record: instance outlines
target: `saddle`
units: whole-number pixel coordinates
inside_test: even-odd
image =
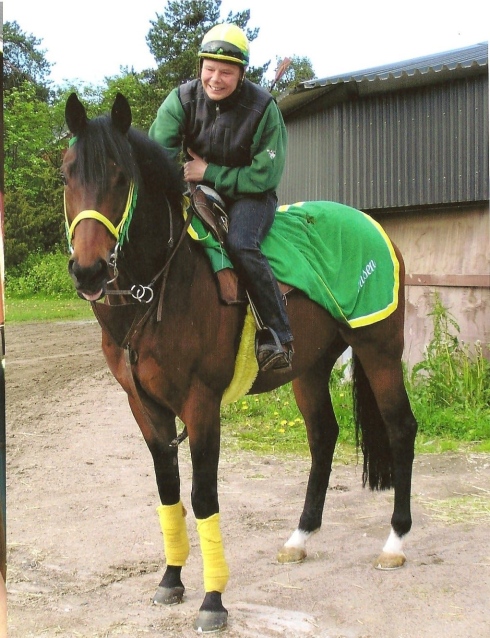
[[[195,214],[219,243],[224,248],[229,226],[227,213],[225,209],[226,205],[220,195],[213,188],[199,184],[192,188],[190,195],[191,205]],[[250,303],[255,316],[256,312],[244,286],[233,269],[225,268],[216,273],[220,298],[227,305]],[[293,290],[293,287],[278,282],[280,290],[284,296]]]
[[[228,232],[228,216],[225,210],[225,203],[218,193],[213,189],[205,185],[198,184],[191,191],[190,197],[192,206],[195,213],[203,223],[211,232],[217,241],[223,246]]]

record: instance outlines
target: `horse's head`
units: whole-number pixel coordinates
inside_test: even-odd
[[[127,136],[131,123],[131,109],[125,97],[118,93],[110,115],[89,120],[84,107],[74,92],[67,100],[65,114],[67,125],[73,136],[70,146],[65,154],[61,170],[65,188],[65,208],[68,239],[72,249],[72,254],[69,264],[69,271],[79,296],[91,301],[101,298],[105,293],[106,284],[110,278],[109,271],[109,261],[117,243],[122,243],[134,205],[139,178],[138,171]]]

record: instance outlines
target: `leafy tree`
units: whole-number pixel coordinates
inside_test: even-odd
[[[158,67],[156,71],[147,75],[150,84],[157,86],[161,89],[164,97],[174,88],[180,84],[194,78],[198,73],[198,53],[201,42],[207,31],[215,25],[221,22],[227,22],[234,23],[245,31],[250,42],[258,36],[258,29],[251,29],[247,27],[250,16],[249,10],[234,13],[230,12],[225,19],[220,17],[221,0],[170,0],[161,16],[157,14],[156,20],[150,22],[152,26],[147,36],[147,41],[149,48],[157,63]],[[254,69],[250,68],[247,74],[255,81],[260,81],[267,67]]]
[[[272,92],[274,96],[276,96],[297,86],[298,84],[315,78],[315,74],[311,64],[311,60],[307,57],[301,57],[293,55],[288,66],[281,77],[275,83]],[[276,57],[277,69],[280,67],[281,60]]]
[[[17,22],[5,22],[3,29],[4,57],[4,90],[8,91],[28,81],[34,85],[36,90],[35,94],[37,99],[47,101],[50,95],[49,84],[49,76],[52,65],[45,59],[45,50],[37,50],[42,41],[22,31]]]
[[[26,82],[4,94],[4,106],[5,148],[4,154],[5,170],[5,262],[7,267],[22,261],[29,252],[46,251],[59,244],[63,238],[62,225],[62,190],[58,172],[61,159],[61,149],[63,145],[63,117],[59,105],[55,108],[36,98],[36,84]]]
[[[110,78],[107,81],[107,89],[104,91],[102,103],[102,111],[107,112],[111,109],[116,93],[120,92],[126,96],[132,108],[133,125],[143,131],[148,131],[156,115],[157,110],[165,96],[164,92],[159,88],[149,82],[148,77],[148,72],[137,73],[133,72],[127,72],[127,74]]]
[[[38,49],[42,41],[22,31],[17,22],[7,22],[4,26],[4,154],[5,176],[5,263],[7,268],[22,261],[29,253],[48,250],[62,240],[62,194],[58,177],[60,139],[62,135],[63,121],[60,111],[51,103],[55,94],[50,88],[49,74],[52,66],[46,59],[44,50]]]

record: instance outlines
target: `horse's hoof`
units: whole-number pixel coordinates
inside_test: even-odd
[[[183,602],[183,597],[185,589],[183,586],[167,587],[159,586],[152,600],[153,604],[161,604],[169,606],[175,605],[179,604]]]
[[[403,567],[406,561],[406,557],[402,554],[397,554],[382,552],[375,562],[374,567],[379,570],[394,570]]]
[[[282,564],[289,563],[299,563],[305,560],[307,554],[305,550],[293,547],[288,547],[284,546],[279,552],[277,556],[277,561]]]
[[[228,612],[226,610],[222,611],[199,611],[198,615],[194,623],[194,629],[199,633],[209,633],[218,632],[225,629],[227,625]]]

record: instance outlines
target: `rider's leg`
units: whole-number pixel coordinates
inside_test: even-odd
[[[283,298],[276,280],[268,261],[261,251],[260,245],[273,223],[277,201],[274,193],[267,194],[241,199],[228,206],[229,222],[229,230],[227,238],[227,248],[231,259],[238,274],[243,281],[255,305],[263,323],[275,332],[281,345],[286,344],[285,352],[289,354],[291,349],[289,345],[293,339]],[[288,355],[281,357],[281,347],[272,338],[259,345],[262,350],[262,359],[266,358],[271,367],[275,367],[273,359],[276,354],[278,367],[289,367]]]

